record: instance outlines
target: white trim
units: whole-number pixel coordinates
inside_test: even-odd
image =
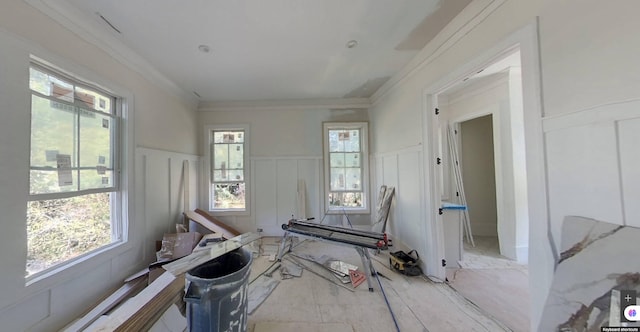
[[[135,172],[134,95],[129,91],[95,73],[91,70],[50,52],[27,40],[26,44],[30,55],[29,63],[43,63],[52,68],[59,71],[84,84],[94,85],[115,97],[116,103],[115,107],[119,107],[119,115],[114,119],[119,119],[118,130],[114,135],[119,151],[119,155],[114,157],[114,167],[118,168],[116,163],[120,162],[120,168],[119,184],[114,192],[119,199],[112,212],[117,216],[119,222],[112,226],[112,242],[106,245],[74,258],[62,262],[25,278],[25,285],[29,294],[40,291],[45,287],[62,282],[70,276],[85,271],[85,265],[94,266],[93,261],[103,259],[108,260],[132,248],[130,241],[130,223],[135,216],[135,181],[133,180]],[[114,239],[113,235],[117,235],[120,239]],[[25,89],[29,89],[28,85]]]
[[[367,109],[371,107],[370,98],[342,98],[340,99],[315,99],[293,100],[273,100],[251,101],[206,102],[201,102],[198,106],[198,111],[205,112],[247,111],[264,110],[302,110],[333,109]]]
[[[640,109],[640,98],[616,102],[594,106],[580,111],[564,114],[546,117],[542,119],[542,125],[545,133],[551,131],[592,124],[625,120],[639,117],[637,109]]]
[[[202,177],[204,185],[201,192],[202,194],[201,206],[205,207],[207,211],[216,216],[247,216],[251,215],[251,199],[252,195],[251,184],[251,166],[250,157],[251,151],[250,147],[251,143],[250,124],[221,124],[219,125],[204,125],[204,145],[205,149],[203,159],[204,164]],[[245,205],[244,209],[211,209],[211,163],[211,133],[215,130],[244,130],[243,167],[245,190]]]
[[[250,160],[301,160],[320,160],[324,157],[320,156],[252,156],[251,155]]]
[[[425,199],[426,204],[434,207],[439,204],[440,196],[436,191],[439,186],[429,183],[428,178],[437,180],[434,163],[436,135],[435,125],[438,121],[432,110],[438,105],[437,95],[457,83],[461,79],[519,48],[521,52],[525,126],[527,174],[529,209],[529,220],[549,220],[548,213],[547,188],[543,140],[541,122],[542,114],[540,68],[537,27],[539,23],[536,21],[515,32],[485,52],[477,56],[471,61],[459,67],[424,90],[424,100],[423,141],[432,143],[426,146],[424,160],[429,176],[425,182],[429,195]],[[441,279],[445,276],[445,269],[438,264],[444,256],[444,237],[441,219],[436,209],[432,207],[426,230],[425,238],[432,254],[427,258],[436,264],[429,264],[425,272]],[[540,317],[532,317],[532,326],[536,327]],[[534,308],[534,313],[539,314],[539,308]],[[544,279],[544,285],[549,287]]]
[[[182,159],[186,156],[191,158],[190,161],[195,161],[197,162],[201,156],[193,154],[185,153],[180,152],[154,148],[141,146],[139,146],[135,149],[137,153],[147,154],[157,152],[161,152],[171,158]]]
[[[507,0],[477,0],[472,2],[436,35],[436,37],[423,48],[401,71],[397,73],[377,90],[370,99],[373,106],[383,99],[385,95],[391,91],[432,62],[456,44],[504,3]]]
[[[413,152],[423,152],[423,145],[416,145],[408,147],[407,147],[396,150],[389,151],[377,152],[372,155],[375,158],[388,156],[393,155],[399,155],[408,153]]]
[[[323,199],[324,203],[324,214],[340,214],[344,213],[351,214],[370,214],[371,201],[369,169],[369,164],[371,156],[369,154],[369,145],[368,122],[323,122],[323,155],[324,161],[323,165],[324,185]],[[339,209],[330,207],[328,194],[330,191],[330,168],[329,145],[329,140],[328,131],[335,128],[348,129],[357,129],[361,131],[361,145],[360,149],[362,157],[361,159],[362,179],[361,177],[362,185],[361,189],[363,196],[363,206],[359,208],[343,208]]]
[[[452,93],[447,96],[447,105],[453,104],[484,93],[500,86],[509,82],[509,75],[508,70],[512,67],[508,67],[502,72],[494,74],[485,78],[479,79],[473,82],[466,87],[461,91]]]
[[[197,99],[191,92],[185,91],[155,68],[145,59],[136,53],[115,37],[111,31],[103,28],[95,18],[88,17],[66,1],[44,0],[24,0],[25,2],[60,24],[89,43],[97,47],[124,65],[138,73],[154,85],[182,99],[194,108],[197,106]]]
[[[442,266],[441,261],[445,259],[444,238],[444,229],[442,221],[442,216],[438,214],[438,209],[441,205],[441,194],[438,189],[442,187],[440,184],[436,162],[439,142],[437,138],[438,120],[437,116],[433,110],[438,106],[437,95],[430,93],[425,93],[423,96],[423,106],[422,119],[423,127],[422,134],[424,142],[430,142],[425,147],[423,158],[424,162],[424,171],[427,176],[424,177],[425,196],[423,201],[425,217],[424,235],[426,250],[428,255],[424,269],[425,274],[434,280],[438,281],[442,281],[446,280],[446,269]]]

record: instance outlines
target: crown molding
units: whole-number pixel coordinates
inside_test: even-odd
[[[381,101],[385,96],[440,56],[464,37],[478,25],[482,22],[507,0],[474,0],[459,14],[450,22],[405,66],[397,73],[377,90],[370,98],[372,105],[374,105]]]
[[[301,110],[324,109],[367,109],[371,107],[371,101],[367,98],[338,98],[336,99],[310,99],[288,100],[272,100],[213,102],[201,102],[198,107],[198,111],[208,112],[225,111],[263,110]]]
[[[89,43],[99,48],[119,62],[129,68],[138,73],[152,84],[164,90],[185,101],[194,108],[197,106],[197,98],[177,85],[153,66],[145,59],[131,49],[114,36],[110,30],[105,29],[94,20],[84,14],[76,8],[70,5],[66,1],[54,0],[23,0],[28,4],[41,12]]]

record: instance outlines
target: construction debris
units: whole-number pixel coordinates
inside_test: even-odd
[[[349,274],[350,280],[354,288],[355,288],[359,285],[366,280],[366,277],[362,274],[355,270],[349,270]]]
[[[280,274],[282,279],[289,279],[295,277],[301,277],[302,275],[303,268],[297,265],[293,264],[289,262],[283,262],[280,270]]]
[[[247,298],[248,296],[248,314],[250,314],[262,304],[278,285],[281,282],[265,275],[262,275],[250,283]]]

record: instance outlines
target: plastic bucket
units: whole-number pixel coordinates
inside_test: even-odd
[[[252,253],[242,247],[192,269],[186,273],[186,287],[184,299],[186,303],[187,322],[189,331],[238,331],[245,332],[247,328],[247,305],[248,281],[252,259]]]

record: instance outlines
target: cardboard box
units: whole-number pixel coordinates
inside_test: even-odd
[[[156,241],[156,247],[160,247],[156,254],[157,258],[157,262],[150,265],[149,268],[149,284],[166,271],[162,267],[163,264],[168,263],[179,258],[189,255],[198,244],[203,235],[197,232],[188,232],[186,233],[170,233],[164,234],[162,241]]]
[[[189,255],[191,253],[202,237],[201,233],[195,232],[188,232],[186,233],[174,233],[164,234],[161,248],[157,256],[158,261],[168,260],[180,258]]]

